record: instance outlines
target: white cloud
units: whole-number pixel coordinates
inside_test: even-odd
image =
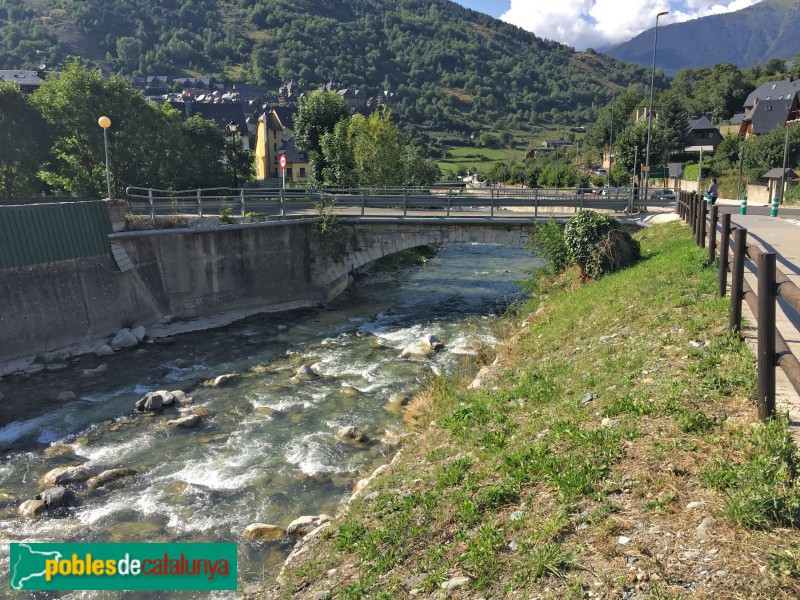
[[[659,19],[659,25],[684,21],[705,16],[735,11],[756,4],[761,0],[511,0],[510,9],[499,18],[532,32],[541,37],[561,42],[581,50],[591,47],[598,48],[623,42],[654,26],[656,14],[665,10],[671,13]]]

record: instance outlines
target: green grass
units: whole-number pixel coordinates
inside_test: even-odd
[[[777,597],[798,571],[796,533],[775,528],[800,528],[800,490],[795,482],[800,464],[784,418],[754,426],[754,357],[745,344],[723,332],[728,302],[715,298],[716,274],[684,228],[671,223],[638,233],[645,259],[632,268],[578,287],[576,270],[529,285],[532,295],[506,318],[513,334],[489,385],[469,392],[457,376],[432,378],[428,389],[409,405],[407,419],[426,425],[388,472],[377,478],[372,486],[378,498],[354,501],[333,534],[287,572],[282,597],[292,597],[292,589],[342,589],[341,597],[406,597],[397,583],[418,572],[430,575],[420,589],[428,596],[455,573],[469,575],[468,597],[581,597],[587,584],[601,597],[618,597],[627,589],[629,572],[617,544],[618,535],[636,536],[636,521],[671,534],[625,548],[658,576],[641,597],[670,598],[687,594],[681,581],[699,579],[698,569],[668,572],[685,564],[673,540],[696,529],[699,515],[682,510],[687,501],[701,499],[723,531],[715,540],[728,571],[744,573],[727,587],[708,589],[718,597]],[[758,565],[771,566],[775,578],[766,581]],[[698,339],[706,341],[699,349],[689,343]]]

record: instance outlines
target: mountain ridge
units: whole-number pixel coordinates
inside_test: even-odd
[[[728,62],[746,69],[775,57],[791,60],[800,50],[800,37],[795,33],[800,27],[800,4],[789,0],[766,0],[735,12],[709,16],[680,23],[659,26],[658,33],[657,66],[668,73],[674,73],[683,68],[711,67],[715,64]],[[644,67],[652,64],[653,42],[653,29],[651,28],[628,41],[606,49],[606,53],[620,60],[633,62]],[[777,23],[778,31],[771,34]]]
[[[447,0],[342,0],[334,4],[321,0],[178,0],[153,4],[146,0],[79,0],[0,0],[0,17],[8,17],[0,29],[0,68],[30,67],[44,61],[53,66],[72,53],[96,62],[108,71],[132,75],[207,76],[267,85],[275,89],[285,81],[294,80],[317,85],[333,80],[350,87],[398,92],[399,110],[410,124],[434,120],[436,127],[467,131],[495,123],[524,130],[538,124],[591,121],[597,107],[610,99],[613,90],[648,81],[645,70],[596,53],[576,53],[572,49]]]

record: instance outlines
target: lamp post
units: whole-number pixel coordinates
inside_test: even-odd
[[[236,159],[236,135],[239,130],[238,125],[232,120],[226,127],[227,130],[232,136],[230,160],[233,172],[234,180],[234,187],[238,189],[238,177]]]
[[[658,21],[659,17],[667,15],[669,11],[664,11],[657,14],[654,32],[653,60],[652,64],[648,116],[647,140],[646,147],[646,158],[645,163],[646,167],[644,196],[646,200],[649,186],[650,162],[650,152],[653,110],[653,98],[654,82],[656,62],[657,35]]]
[[[105,157],[107,189],[108,199],[111,200],[111,188],[110,181],[109,160],[107,136],[107,130],[111,124],[111,120],[106,116],[101,116],[98,120],[98,124],[103,130]]]
[[[615,92],[612,96],[611,111],[610,137],[609,146],[609,152],[608,179],[608,187],[610,191],[611,185],[611,173],[612,165],[613,143],[613,132],[614,116],[614,112]]]

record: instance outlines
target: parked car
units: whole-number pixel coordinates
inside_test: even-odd
[[[626,197],[630,194],[628,188],[618,187],[620,188],[614,188],[604,187],[601,192],[602,196]]]
[[[676,201],[677,197],[676,193],[672,190],[664,188],[654,189],[653,195],[655,200],[664,201]]]

